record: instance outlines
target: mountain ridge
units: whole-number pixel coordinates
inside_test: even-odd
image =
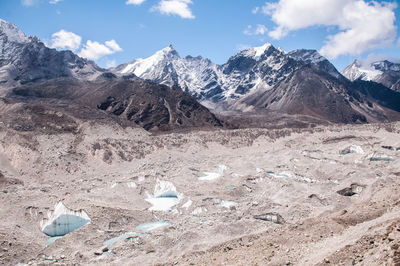
[[[300,65],[311,64],[323,65],[327,72],[337,77],[341,75],[332,64],[315,50],[309,50],[301,49],[286,53],[281,48],[276,48],[270,43],[265,43],[263,46],[249,48],[230,57],[226,63],[218,65],[209,60],[200,56],[196,57],[188,56],[181,58],[174,48],[170,45],[158,51],[153,55],[144,59],[140,58],[121,65],[111,70],[114,73],[121,76],[130,73],[134,74],[141,78],[148,79],[170,86],[178,86],[195,97],[200,100],[208,100],[213,102],[228,101],[234,100],[240,98],[244,95],[260,87],[268,89],[277,83],[283,80],[288,73]]]
[[[360,80],[369,81],[373,81],[381,84],[395,91],[400,92],[400,63],[395,63],[388,60],[374,61],[370,63],[356,60],[342,71],[343,75],[352,81]]]
[[[3,88],[8,88],[31,82],[47,80],[52,78],[65,77],[73,77],[82,79],[93,80],[104,71],[93,62],[78,56],[69,50],[59,51],[55,49],[49,48],[36,37],[28,37],[13,24],[0,19],[0,50],[2,51],[0,55],[0,82]],[[6,93],[3,89],[1,94]]]
[[[48,48],[35,37],[27,37],[13,24],[1,21],[0,42],[3,51],[0,60],[0,85],[3,96],[11,89],[18,92],[18,87],[25,88],[25,97],[34,97],[26,91],[29,87],[38,95],[46,95],[46,89],[66,91],[66,99],[75,95],[78,89],[73,81],[70,85],[61,80],[59,84],[52,81],[62,78],[72,78],[79,81],[84,90],[98,90],[98,80],[107,81],[110,86],[115,82],[126,86],[128,91],[133,93],[135,89],[127,80],[140,84],[139,80],[147,80],[143,90],[155,83],[172,88],[171,93],[176,97],[181,97],[176,89],[183,91],[210,108],[216,113],[227,111],[243,115],[261,113],[267,116],[269,112],[313,117],[322,121],[338,123],[361,123],[399,120],[400,93],[388,91],[376,83],[352,82],[345,77],[324,57],[315,50],[300,49],[288,52],[267,43],[261,46],[249,48],[231,56],[225,64],[217,65],[207,58],[187,56],[182,58],[171,44],[149,57],[132,61],[108,70],[99,68],[95,63],[82,58],[70,51],[59,51]],[[111,115],[122,115],[129,103],[114,94],[111,101],[103,99],[97,105],[109,104],[105,110]],[[161,102],[149,95],[149,99],[153,99],[151,105],[164,114],[163,91],[161,87],[154,92]],[[373,65],[381,71],[395,72],[396,65],[385,63]],[[118,91],[128,99],[131,97],[119,86]],[[201,113],[202,106],[197,106],[193,101],[192,105]],[[40,82],[42,89],[36,86]],[[175,102],[171,97],[169,102]],[[104,96],[107,91],[103,88]],[[59,86],[59,89],[50,88]]]

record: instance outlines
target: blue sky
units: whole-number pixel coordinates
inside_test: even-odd
[[[182,57],[188,55],[206,57],[219,64],[225,63],[229,57],[240,50],[250,46],[258,46],[268,42],[287,51],[303,48],[320,50],[326,56],[341,70],[356,58],[400,58],[399,26],[399,9],[394,1],[378,1],[374,3],[368,0],[276,0],[272,1],[248,0],[129,0],[137,4],[128,4],[126,0],[0,0],[0,18],[12,22],[28,35],[36,35],[50,46],[62,49],[69,47],[77,53],[89,57],[102,66],[124,63],[140,57],[147,57],[171,43]],[[52,35],[63,30],[66,34]],[[65,46],[59,44],[63,42]]]

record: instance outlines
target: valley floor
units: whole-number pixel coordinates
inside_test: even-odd
[[[154,136],[141,129],[122,128],[116,125],[81,122],[75,131],[46,133],[42,131],[14,131],[5,124],[0,124],[0,264],[15,265],[19,263],[35,264],[130,265],[286,265],[350,264],[371,265],[398,265],[400,261],[400,123],[317,127],[310,129],[282,129],[278,130],[256,129],[225,130],[167,134]],[[40,223],[60,200],[72,210],[83,209],[92,220],[89,224],[50,243],[49,238],[41,231]],[[161,199],[155,195],[164,181],[172,182],[177,193]],[[144,231],[143,225],[161,227]]]

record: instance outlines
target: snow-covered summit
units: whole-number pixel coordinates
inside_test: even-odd
[[[128,74],[132,73],[139,77],[143,77],[145,75],[158,69],[156,68],[161,65],[167,64],[172,61],[180,59],[180,56],[172,46],[170,45],[158,51],[153,55],[147,58],[140,58],[130,63],[126,64],[126,66],[121,70],[120,74]],[[153,77],[149,76],[148,78],[150,79]]]
[[[19,85],[33,81],[41,81],[59,77],[73,77],[91,80],[96,78],[103,71],[96,64],[80,57],[70,51],[58,51],[47,47],[36,37],[28,37],[13,24],[4,20],[0,20],[0,95],[7,93],[8,89]]]
[[[299,50],[295,50],[288,53],[288,56],[296,60],[300,61],[300,60],[305,62],[308,63],[312,63],[317,64],[328,59],[324,58],[318,51],[314,50],[302,49],[297,49]]]
[[[259,60],[263,54],[271,48],[271,47],[274,48],[272,44],[270,43],[265,43],[264,45],[256,47],[253,47],[245,50],[241,53],[247,56],[252,57],[257,60]]]
[[[372,67],[377,70],[384,71],[382,72],[389,71],[394,71],[399,72],[400,70],[400,63],[394,63],[387,60],[382,60],[384,61],[378,61],[371,64]]]
[[[129,63],[121,65],[112,70],[118,75],[125,75],[134,74],[140,78],[150,80],[172,87],[179,87],[186,91],[188,91],[194,96],[201,99],[202,89],[209,84],[216,81],[216,76],[217,66],[208,59],[202,58],[201,56],[195,57],[188,56],[182,59],[172,45],[170,45],[158,51],[150,57],[137,59]]]
[[[8,43],[9,42],[22,43],[26,43],[30,40],[29,39],[18,27],[11,23],[4,20],[0,19],[0,39],[7,38]]]
[[[389,71],[400,71],[400,64],[395,64],[388,61],[387,60],[370,63],[364,62],[359,60],[355,60],[355,61],[343,70],[342,74],[350,80],[354,81],[359,79],[367,81],[376,81],[384,72]]]

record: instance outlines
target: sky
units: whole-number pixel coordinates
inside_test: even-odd
[[[218,64],[223,64],[235,53],[253,46],[260,46],[267,42],[286,51],[298,49],[315,49],[330,60],[340,71],[356,59],[367,61],[387,59],[400,62],[399,18],[400,12],[397,1],[343,0],[162,0],[0,0],[0,18],[16,24],[26,35],[39,37],[47,46],[61,50],[71,50],[83,57],[93,60],[103,67],[111,67],[140,58],[144,58],[171,44],[182,57],[189,55],[206,57]]]

